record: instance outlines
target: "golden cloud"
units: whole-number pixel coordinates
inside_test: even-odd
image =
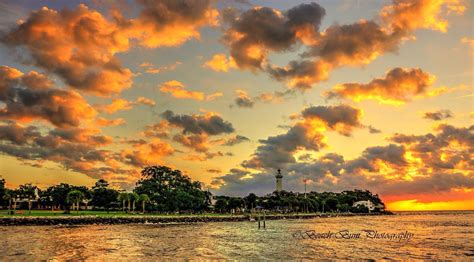
[[[383,78],[377,78],[366,84],[354,83],[346,83],[335,86],[333,89],[325,93],[325,96],[329,98],[347,98],[358,102],[364,100],[377,100],[379,103],[397,105],[403,104],[409,101],[414,97],[426,97],[438,94],[440,93],[430,89],[435,80],[434,76],[417,68],[413,69],[396,68],[387,72]]]

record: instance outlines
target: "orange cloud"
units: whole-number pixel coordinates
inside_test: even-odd
[[[86,92],[102,96],[107,96],[119,93],[123,90],[131,87],[133,74],[129,69],[122,66],[115,54],[128,51],[133,43],[152,48],[163,46],[177,46],[192,38],[200,38],[199,29],[203,26],[217,24],[218,11],[213,6],[213,1],[209,0],[200,1],[184,0],[178,4],[173,1],[137,1],[143,7],[138,16],[132,19],[124,18],[117,10],[113,10],[113,20],[108,20],[100,13],[81,3],[76,9],[70,10],[66,9],[58,11],[44,7],[36,11],[31,12],[28,18],[3,36],[1,41],[11,47],[16,48],[25,48],[30,54],[34,65],[56,74],[70,87]],[[148,73],[156,73],[164,69],[156,68],[148,68]],[[177,64],[165,68],[172,70]]]
[[[203,133],[204,134],[188,135],[188,136],[180,134],[175,135],[173,138],[174,141],[178,142],[184,146],[191,148],[197,151],[198,152],[207,152],[209,148],[208,139],[208,135]]]
[[[399,32],[412,31],[418,29],[428,29],[446,32],[449,22],[441,17],[442,13],[448,14],[452,12],[461,14],[466,10],[466,6],[463,5],[460,0],[424,0],[408,1],[396,0],[393,5],[385,6],[381,11],[380,15],[392,31]]]
[[[73,10],[56,11],[45,7],[31,13],[27,20],[21,23],[4,36],[3,42],[12,47],[23,46],[31,53],[34,64],[58,75],[70,86],[79,90],[101,95],[107,95],[121,92],[122,90],[130,87],[132,74],[130,70],[122,67],[114,55],[118,52],[127,51],[130,45],[128,38],[122,34],[120,28],[115,24],[108,21],[98,12],[90,9],[82,4]]]
[[[152,164],[162,163],[162,157],[171,155],[175,151],[173,147],[169,144],[160,140],[159,138],[153,138],[150,142],[146,143],[140,143],[133,145],[133,149],[127,149],[123,150],[120,154],[125,163],[134,166],[141,167]]]
[[[112,114],[118,111],[131,110],[133,107],[133,102],[125,99],[119,98],[115,99],[113,99],[112,103],[107,105],[96,105],[97,110],[101,112],[106,112],[104,113]]]
[[[173,97],[183,99],[204,100],[205,96],[203,92],[190,91],[186,90],[184,86],[185,85],[180,82],[175,80],[172,80],[161,84],[160,89],[161,92],[166,93],[170,93]]]
[[[102,126],[106,127],[107,126],[117,126],[126,124],[125,120],[123,118],[111,119],[107,119],[100,117],[98,118],[97,118],[95,122],[98,126]]]
[[[184,84],[176,80],[172,80],[161,84],[159,90],[163,93],[168,93],[172,96],[179,99],[191,99],[201,101],[205,100],[210,101],[217,99],[219,97],[223,96],[223,92],[217,92],[212,94],[206,95],[203,92],[193,91],[186,90]]]
[[[139,65],[141,68],[145,68],[145,73],[152,74],[157,74],[166,71],[171,71],[175,70],[177,66],[183,64],[179,61],[178,61],[173,64],[164,66],[156,67],[151,63],[147,62],[145,62]]]
[[[46,76],[36,72],[31,72],[24,74],[17,69],[6,66],[0,66],[0,100],[6,105],[0,109],[0,119],[14,119],[23,122],[30,122],[34,120],[44,120],[58,127],[71,127],[78,126],[83,122],[89,122],[94,119],[97,113],[80,94],[75,91],[53,88],[52,83]]]
[[[419,69],[412,69],[396,68],[388,71],[384,78],[377,78],[366,84],[354,83],[346,83],[333,87],[333,89],[325,93],[325,96],[329,98],[347,98],[359,102],[363,100],[377,100],[379,103],[397,105],[403,104],[409,101],[414,97],[426,97],[440,94],[434,90],[430,90],[431,85],[436,81],[434,76]]]
[[[298,5],[283,13],[271,8],[263,7],[256,7],[241,13],[235,10],[224,13],[225,20],[230,26],[225,32],[223,37],[224,43],[228,46],[230,55],[234,60],[239,69],[248,69],[252,71],[263,71],[269,73],[274,79],[284,82],[290,87],[303,90],[311,88],[313,84],[327,80],[331,71],[342,66],[368,64],[380,56],[388,52],[395,52],[403,41],[413,38],[413,32],[418,29],[429,29],[441,31],[446,31],[448,24],[443,15],[452,13],[461,14],[467,8],[458,0],[417,0],[411,1],[395,0],[392,5],[388,5],[381,10],[378,19],[368,20],[361,20],[351,24],[340,25],[335,23],[322,32],[318,32],[320,23],[326,11],[316,3]],[[279,66],[271,64],[268,57],[271,52],[279,53],[287,51],[301,43],[308,46],[307,51],[302,54],[300,59],[291,61],[285,66]]]
[[[215,92],[217,93],[210,94],[206,96],[206,101],[212,101],[218,99],[218,98],[223,96],[224,94],[221,92]]]
[[[156,104],[154,100],[143,97],[138,97],[135,102],[136,103],[138,103],[149,106],[155,106]]]
[[[134,101],[132,101],[120,98],[113,99],[111,104],[105,105],[95,105],[95,107],[98,111],[103,112],[108,114],[112,114],[119,111],[125,111],[133,109],[133,105],[141,104],[149,106],[153,106],[156,104],[153,100],[143,97],[139,97]]]
[[[186,0],[179,3],[172,1],[161,1],[157,3],[153,1],[139,1],[143,8],[138,17],[134,19],[128,20],[124,18],[119,14],[115,12],[115,19],[120,21],[128,37],[137,39],[140,45],[150,48],[154,48],[162,46],[177,46],[192,38],[200,39],[199,28],[208,25],[218,25],[217,19],[219,14],[217,9],[213,8],[211,0],[197,1]]]
[[[233,68],[237,68],[235,62],[231,56],[228,60],[225,54],[215,54],[212,58],[211,60],[205,62],[203,66],[211,69],[218,72],[227,72],[231,69]]]

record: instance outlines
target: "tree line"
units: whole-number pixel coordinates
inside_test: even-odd
[[[148,211],[165,212],[184,212],[188,213],[205,212],[217,212],[221,213],[246,212],[257,209],[263,209],[281,212],[346,212],[363,213],[368,212],[367,206],[352,206],[356,201],[369,200],[377,206],[378,211],[382,211],[384,204],[377,195],[373,195],[370,191],[356,190],[338,193],[328,192],[310,192],[306,194],[283,191],[273,193],[260,197],[252,193],[245,197],[214,196],[208,191],[204,190],[200,182],[192,180],[180,171],[164,166],[147,166],[141,172],[141,176],[132,192],[122,192],[111,187],[107,181],[100,179],[90,188],[83,186],[76,186],[64,183],[54,185],[42,190],[31,184],[24,184],[15,189],[5,188],[5,179],[0,179],[0,206],[17,209],[60,209],[66,212],[77,211],[81,208],[97,210],[121,210],[125,212],[144,212]]]

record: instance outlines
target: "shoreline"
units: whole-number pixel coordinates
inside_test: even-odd
[[[77,216],[73,217],[67,216],[42,216],[20,217],[0,217],[0,226],[37,226],[60,225],[92,225],[96,224],[105,225],[136,224],[159,224],[163,225],[172,224],[190,224],[197,223],[220,222],[235,222],[250,221],[250,215],[230,215],[216,216],[200,215],[178,216],[161,216],[157,215],[141,216],[125,215],[104,217],[100,216],[95,216],[88,215],[84,216]],[[335,217],[372,216],[391,215],[384,213],[348,213],[330,214],[325,213],[321,214],[276,214],[266,215],[266,220],[300,219],[323,218]]]

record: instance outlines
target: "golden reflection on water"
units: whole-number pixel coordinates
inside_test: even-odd
[[[55,259],[60,260],[121,260],[166,258],[171,259],[183,258],[216,259],[242,258],[253,259],[302,259],[325,258],[404,259],[452,259],[461,258],[467,260],[474,258],[474,212],[443,212],[441,213],[404,213],[394,216],[325,218],[306,220],[289,220],[267,221],[267,228],[259,230],[254,222],[228,222],[186,225],[101,225],[79,226],[42,226],[0,227],[0,260],[33,260]],[[296,239],[291,235],[295,232],[310,230],[320,233],[346,230],[352,233],[359,233],[365,230],[376,230],[380,232],[395,233],[407,231],[415,235],[408,241],[392,241],[385,239],[367,239],[363,237],[356,239]]]

